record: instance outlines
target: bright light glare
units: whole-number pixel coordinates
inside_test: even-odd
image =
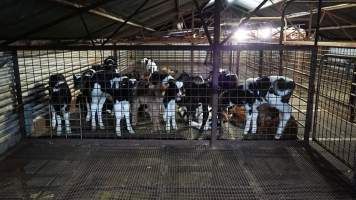
[[[227,0],[228,3],[231,3],[235,0]]]
[[[245,29],[238,29],[238,30],[234,32],[233,37],[236,41],[247,41],[245,40],[249,39],[249,31]]]
[[[258,38],[263,39],[267,39],[271,38],[272,34],[272,28],[268,27],[265,27],[258,30]]]

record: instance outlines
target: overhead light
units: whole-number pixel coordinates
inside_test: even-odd
[[[231,3],[235,0],[227,0],[228,3]]]
[[[249,31],[246,29],[241,28],[237,30],[236,30],[233,35],[232,37],[237,41],[247,41],[245,40],[249,39]]]
[[[259,29],[258,28],[257,35],[258,33],[258,38],[263,39],[267,39],[271,38],[272,34],[272,28],[270,27],[264,27]]]

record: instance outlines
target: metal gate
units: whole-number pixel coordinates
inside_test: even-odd
[[[352,168],[354,167],[355,154],[356,122],[355,118],[356,112],[356,49],[352,48],[324,47],[319,50],[320,54],[320,63],[317,74],[317,83],[315,113],[312,139],[348,166]]]
[[[80,74],[96,64],[102,64],[109,55],[117,58],[118,62],[117,70],[121,73],[135,72],[142,73],[145,69],[143,58],[152,58],[160,71],[170,74],[176,78],[184,72],[192,76],[199,77],[209,85],[213,78],[212,69],[211,47],[204,45],[179,45],[161,46],[157,45],[131,46],[114,46],[92,47],[88,46],[56,48],[51,49],[41,48],[17,49],[19,72],[25,117],[26,125],[27,134],[33,137],[53,137],[57,135],[51,126],[50,119],[50,109],[48,91],[48,82],[51,75],[60,73],[64,76],[72,94],[72,101],[70,107],[70,123],[72,131],[68,134],[64,130],[60,137],[73,138],[110,138],[133,139],[168,139],[172,140],[209,139],[214,131],[221,140],[230,139],[271,139],[276,133],[278,112],[270,108],[266,110],[265,115],[275,123],[261,125],[261,129],[255,134],[244,135],[242,130],[245,123],[244,116],[237,115],[229,119],[228,123],[222,123],[214,130],[210,127],[213,117],[211,111],[213,107],[220,107],[220,101],[216,104],[209,103],[209,117],[206,126],[201,130],[202,111],[199,105],[191,114],[192,121],[187,122],[182,113],[183,106],[177,103],[176,114],[178,129],[170,132],[165,131],[165,123],[162,117],[164,111],[161,104],[154,110],[147,110],[147,105],[140,105],[138,116],[138,123],[134,127],[136,134],[129,134],[125,129],[125,121],[122,122],[123,135],[118,138],[115,134],[115,118],[108,107],[104,106],[103,113],[104,128],[91,131],[90,123],[86,121],[85,108],[80,101],[80,90],[74,87],[73,75]],[[296,87],[291,99],[293,122],[284,137],[286,139],[292,139],[303,138],[306,124],[312,122],[307,122],[308,96],[312,93],[309,89],[311,50],[309,46],[288,46],[268,44],[249,44],[243,45],[221,46],[220,51],[220,62],[219,69],[238,74],[238,84],[243,84],[247,78],[275,75],[286,76],[294,80]],[[213,92],[220,93],[221,88],[211,88],[191,98],[203,97],[210,102]],[[160,119],[159,123],[160,129],[154,130],[152,119],[152,112],[156,112]],[[232,112],[228,114],[232,116],[237,113]],[[150,99],[146,99],[149,104]],[[244,113],[244,109],[239,113]]]

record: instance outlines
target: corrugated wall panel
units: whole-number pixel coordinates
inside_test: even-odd
[[[17,111],[16,109],[17,105],[17,101],[15,96],[13,72],[13,63],[12,56],[10,52],[0,52],[0,78],[1,76],[0,83],[0,154],[4,152],[9,148],[14,145],[20,140],[21,136],[19,133],[19,124]]]

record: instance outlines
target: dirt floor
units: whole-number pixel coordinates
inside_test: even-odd
[[[52,140],[36,139],[26,140],[0,161],[0,199],[139,199],[257,199],[264,200],[269,199],[332,200],[354,199],[349,185],[341,179],[333,168],[315,156],[306,152],[302,145],[295,141],[240,141],[236,143],[229,141],[222,149],[218,148],[213,151],[205,142],[191,146],[186,145],[185,141],[179,145],[162,141],[108,140],[74,140],[56,139]]]

